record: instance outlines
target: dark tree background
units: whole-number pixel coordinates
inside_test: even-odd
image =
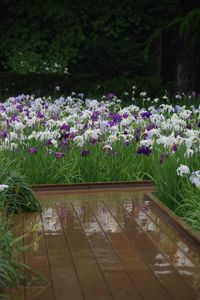
[[[91,91],[99,84],[104,84],[108,89],[125,90],[129,84],[135,83],[152,92],[162,88],[175,89],[182,91],[199,91],[200,65],[200,0],[119,0],[47,0],[17,0],[2,0],[0,14],[0,85],[2,93],[31,92],[38,89],[43,93],[48,93],[55,84],[59,84],[67,92],[72,89]],[[66,75],[68,69],[71,75]]]

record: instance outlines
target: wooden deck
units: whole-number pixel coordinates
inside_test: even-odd
[[[109,300],[113,299],[126,300],[166,300],[170,299],[179,300],[193,300],[200,299],[200,247],[198,247],[198,240],[186,234],[185,229],[181,228],[176,222],[143,191],[136,191],[130,189],[81,192],[72,191],[68,194],[61,190],[52,193],[51,189],[43,192],[37,192],[43,207],[43,214],[27,214],[19,217],[16,227],[16,232],[25,234],[24,246],[31,244],[30,250],[20,259],[31,266],[46,278],[11,292],[11,300],[18,300]],[[34,224],[40,224],[38,231],[32,231]]]

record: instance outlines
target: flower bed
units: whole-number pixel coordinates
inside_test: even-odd
[[[170,105],[166,95],[160,100],[156,98],[152,100],[143,92],[135,96],[135,87],[132,88],[132,102],[129,106],[122,105],[122,101],[113,94],[109,94],[98,101],[94,99],[85,99],[82,94],[77,95],[73,93],[66,98],[61,97],[53,101],[50,97],[46,98],[37,98],[33,96],[25,95],[10,98],[4,103],[0,105],[0,152],[1,168],[9,160],[13,169],[20,169],[27,177],[29,184],[60,183],[95,182],[153,179],[157,186],[157,193],[160,199],[171,208],[175,210],[196,228],[200,230],[200,208],[198,200],[200,195],[199,187],[200,185],[199,164],[200,152],[200,107],[189,104],[193,96],[188,97],[184,96],[184,101],[188,100],[188,106]],[[182,96],[177,95],[176,100],[180,102]],[[129,97],[126,93],[123,97]],[[136,99],[140,101],[139,106]]]

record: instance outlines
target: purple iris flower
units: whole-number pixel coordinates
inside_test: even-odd
[[[58,119],[59,118],[55,115],[52,115],[51,118],[52,120],[57,121]]]
[[[142,146],[138,148],[137,153],[138,154],[148,155],[147,156],[151,153],[151,149],[147,146]]]
[[[19,120],[17,115],[15,114],[12,115],[10,120],[13,122],[14,122]]]
[[[8,131],[4,130],[0,131],[0,136],[3,138],[7,138],[8,136]]]
[[[48,139],[47,141],[47,145],[52,145],[51,139]]]
[[[56,152],[55,155],[56,158],[59,159],[63,158],[65,155],[63,152]]]
[[[115,126],[115,122],[113,121],[109,121],[108,124],[110,127]]]
[[[71,132],[69,137],[71,138],[69,139],[74,139],[76,137],[76,133],[75,132]]]
[[[30,112],[28,111],[26,111],[26,115],[30,120]]]
[[[96,139],[91,138],[90,141],[90,142],[92,145],[96,144],[98,140]]]
[[[18,101],[22,101],[25,97],[25,95],[23,94],[20,95],[15,97],[15,100]]]
[[[0,105],[0,111],[6,112],[6,109],[4,105]]]
[[[84,124],[83,129],[83,130],[87,130],[88,128],[88,124]]]
[[[37,112],[37,116],[36,114],[37,118],[43,119],[41,118],[44,118],[44,114],[40,113],[42,112]]]
[[[156,128],[158,127],[154,124],[150,124],[145,128],[149,131]]]
[[[62,140],[63,139],[68,139],[70,137],[70,133],[63,132],[65,133],[62,133],[60,138],[58,138]]]
[[[91,117],[92,121],[97,121],[98,117],[100,113],[101,112],[95,111],[94,111]]]
[[[61,139],[63,140],[60,142],[60,147],[65,148],[67,150],[71,149],[70,148],[70,145],[68,140]]]
[[[172,151],[176,152],[178,147],[177,146],[176,144],[173,144],[172,149]]]
[[[147,112],[142,113],[142,118],[149,118],[151,116],[151,112],[145,111]]]
[[[174,111],[175,113],[179,113],[181,108],[179,105],[176,105]]]
[[[82,157],[87,157],[89,154],[89,150],[87,149],[83,149],[82,152]]]
[[[135,129],[135,132],[138,134],[140,134],[141,130],[141,128],[139,127]]]
[[[122,117],[117,113],[112,116],[112,120],[116,123],[120,123],[122,119]]]
[[[66,124],[62,124],[60,127],[60,130],[65,130],[69,131],[70,130],[70,126]]]
[[[141,128],[136,128],[135,130],[136,136],[135,134],[136,140],[138,142],[140,138]]]
[[[128,113],[124,113],[126,114],[123,114],[123,118],[126,118],[124,119],[128,118],[129,114],[128,116]]]
[[[23,110],[23,105],[20,104],[16,106],[16,109],[20,111],[18,112],[22,112]]]
[[[29,153],[32,155],[36,153],[38,152],[36,151],[38,151],[36,147],[30,147],[29,149]]]
[[[111,101],[113,98],[114,96],[115,98],[115,94],[114,93],[110,93],[106,95],[106,99],[109,101]]]
[[[188,129],[192,129],[192,127],[189,123],[186,127]]]

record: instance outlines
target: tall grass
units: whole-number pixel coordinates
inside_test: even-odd
[[[186,180],[185,181],[184,187],[182,187],[181,194],[182,201],[175,211],[181,218],[191,225],[195,230],[200,231],[200,190],[195,187],[191,188],[190,184],[191,183]]]
[[[5,215],[3,214],[3,210],[0,210],[0,300],[3,296],[6,288],[11,287],[17,287],[24,284],[32,282],[36,283],[39,281],[45,281],[44,277],[35,270],[30,267],[19,260],[19,255],[23,255],[23,251],[24,252],[28,250],[29,246],[24,247],[23,242],[24,236],[16,236],[12,229],[13,225],[11,217],[5,219]],[[37,230],[37,228],[33,228],[32,230]]]
[[[28,185],[24,177],[17,170],[12,170],[12,166],[9,161],[5,162],[5,158],[1,160],[0,179],[0,183],[3,183],[9,186],[8,187],[4,193],[5,194],[4,209],[6,209],[7,213],[11,213],[32,212],[41,211],[41,207],[39,203],[33,193],[31,189]]]
[[[191,170],[198,170],[200,154],[196,154],[191,157],[185,157],[185,147],[183,144],[176,153],[172,154],[171,148],[168,152],[163,146],[156,145],[152,150],[152,152],[149,156],[136,154],[136,142],[126,146],[120,142],[114,143],[112,152],[106,153],[102,150],[102,144],[89,145],[85,147],[89,150],[88,156],[82,157],[82,148],[74,147],[65,152],[65,157],[58,159],[52,154],[48,154],[47,150],[41,142],[35,142],[34,146],[38,149],[37,153],[30,155],[28,151],[29,145],[24,145],[24,149],[11,151],[9,150],[1,151],[0,154],[8,161],[12,161],[11,168],[21,170],[27,179],[29,184],[66,183],[91,182],[122,181],[152,179],[156,184],[157,190],[157,194],[161,200],[167,204],[170,208],[175,209],[181,204],[183,195],[184,183],[183,179],[177,175],[176,171],[180,164],[186,164],[190,166]],[[190,191],[194,189],[190,182]],[[20,155],[23,150],[23,157]],[[165,159],[162,158],[164,154]]]
[[[23,176],[15,171],[11,171],[11,167],[10,163],[5,163],[5,159],[1,161],[0,178],[0,182],[9,186],[5,191],[0,191],[0,293],[6,288],[10,286],[18,286],[25,283],[25,280],[36,280],[39,274],[28,266],[19,261],[17,257],[26,250],[23,246],[23,240],[24,236],[16,236],[13,230],[13,214],[17,212],[19,213],[24,212],[36,211],[40,211],[41,209],[40,205],[33,194],[31,190],[26,183]],[[0,294],[0,299],[4,296]],[[26,279],[25,276],[25,269],[26,271]],[[27,274],[29,275],[27,279]]]

